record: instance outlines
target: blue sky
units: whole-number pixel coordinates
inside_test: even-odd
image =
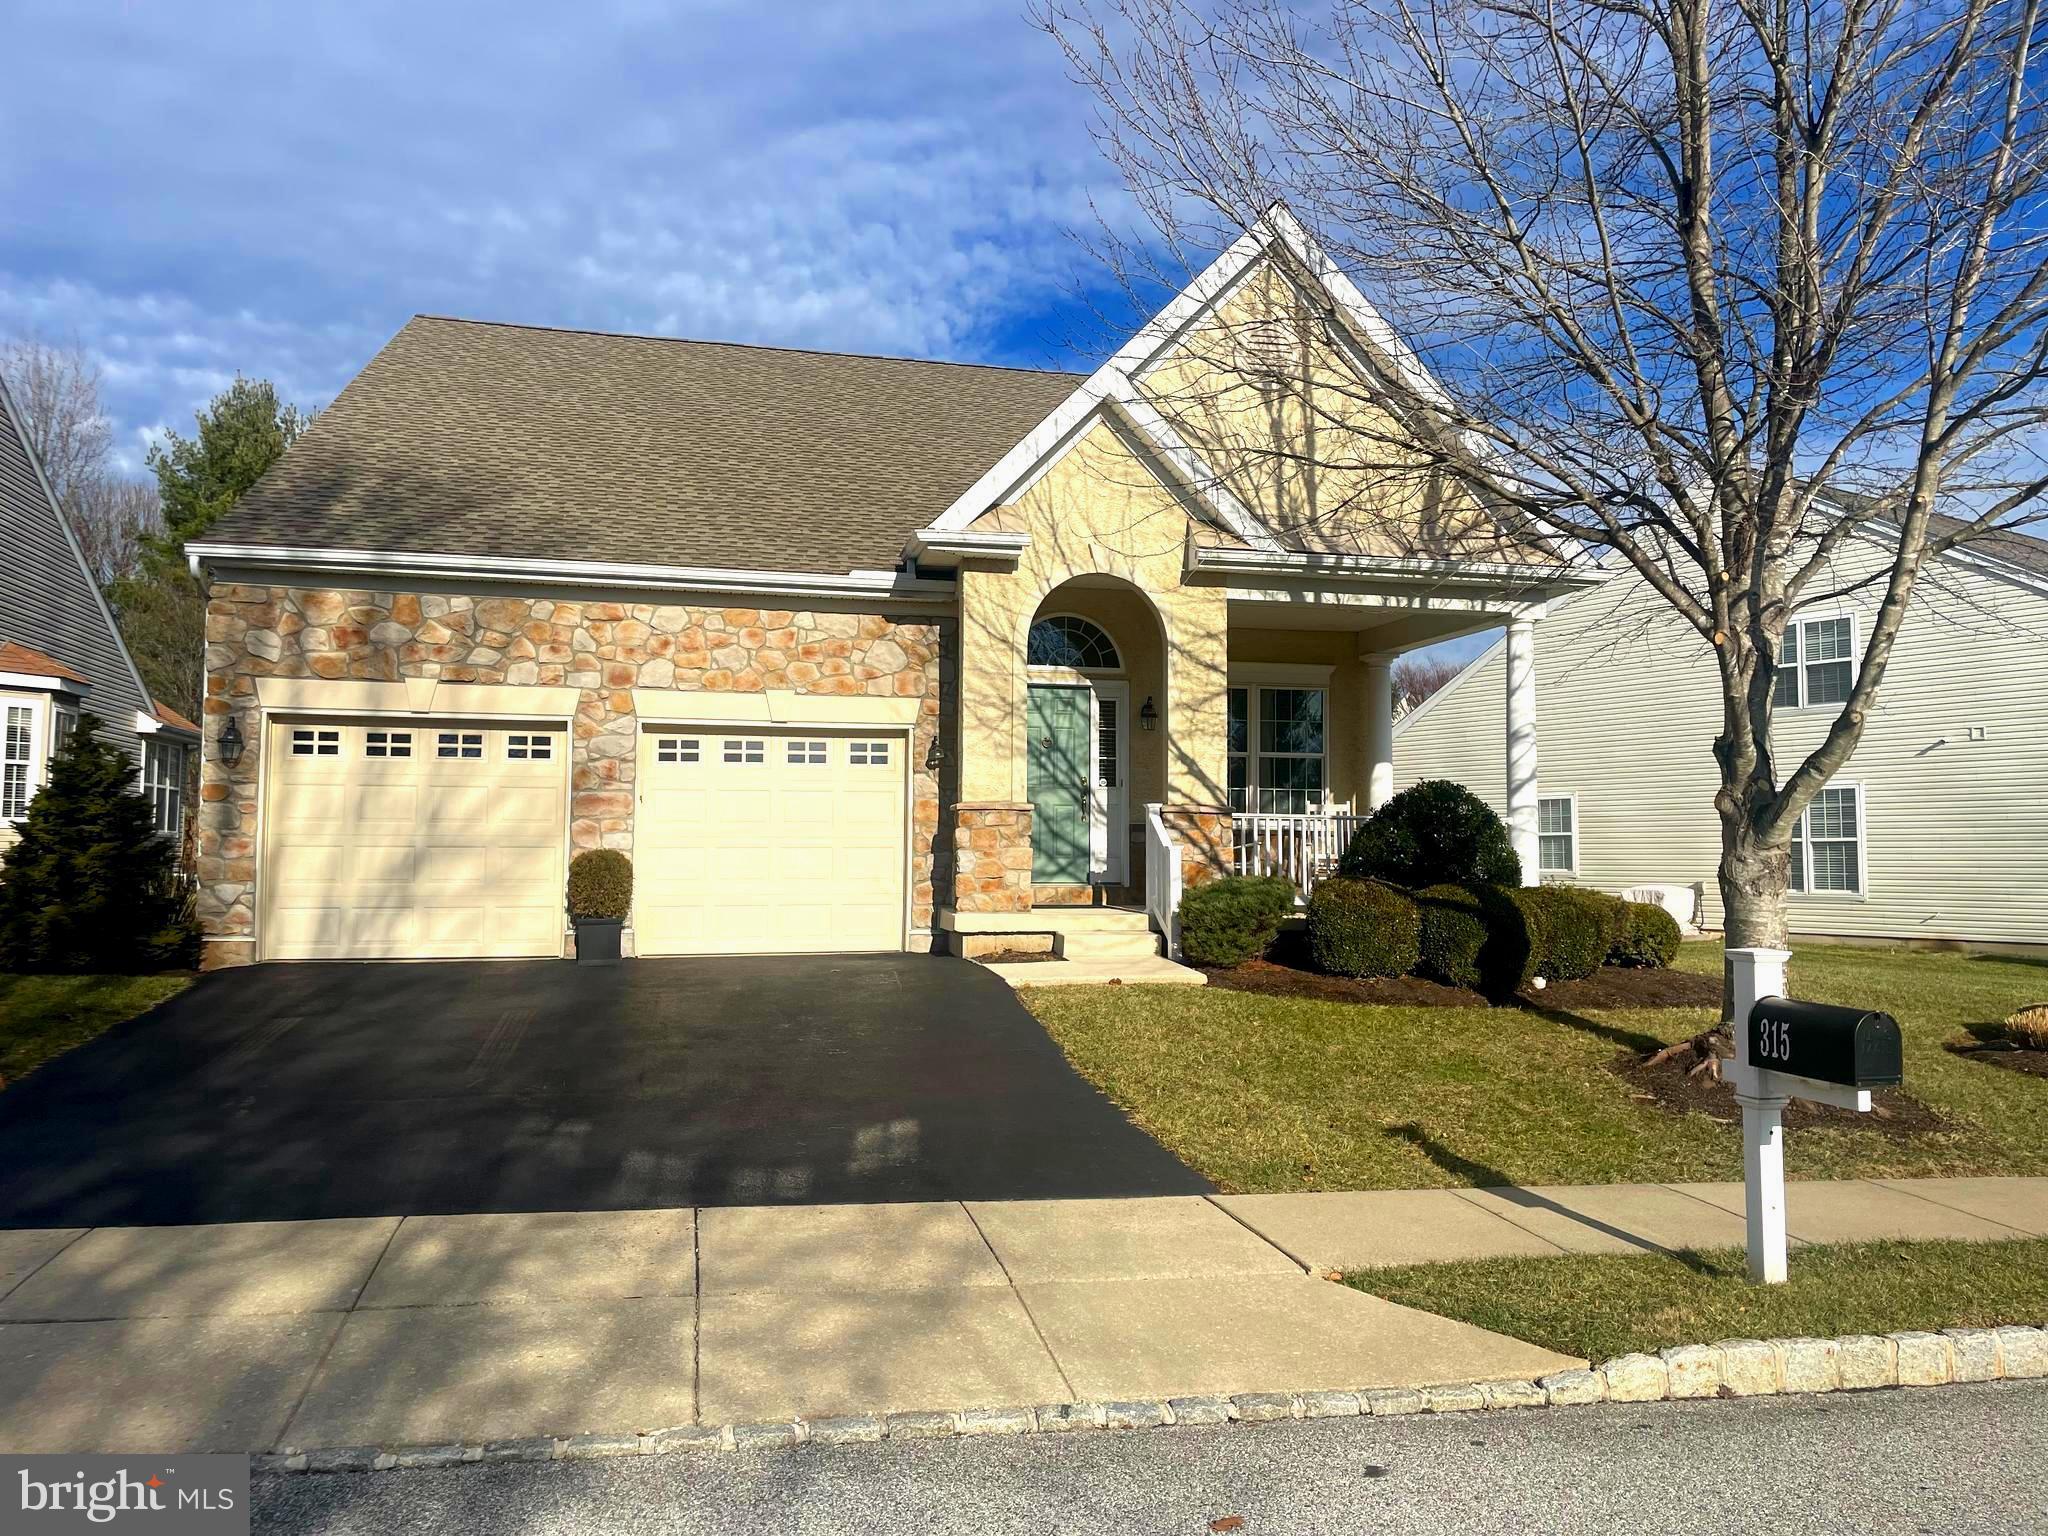
[[[275,379],[289,398],[322,405],[411,313],[423,311],[528,322],[977,360],[1072,366],[1098,336],[1075,292],[1095,275],[1070,236],[1126,209],[1116,180],[1089,142],[1089,101],[1065,79],[1055,48],[1021,18],[1021,0],[869,3],[480,5],[367,0],[303,6],[16,0],[7,31],[18,60],[0,107],[0,331],[82,342],[104,366],[124,457],[137,463],[149,432],[178,425],[238,370]]]
[[[0,113],[0,333],[82,344],[101,364],[121,462],[137,473],[152,435],[177,427],[238,372],[272,378],[288,400],[323,406],[413,312],[1036,366],[1085,367],[1105,346],[1101,313],[1135,324],[1085,245],[1102,227],[1134,228],[1122,185],[1090,140],[1092,104],[1015,0],[818,0],[792,5],[585,0],[573,5],[370,0],[288,6],[232,0],[13,0],[6,33],[16,59]]]

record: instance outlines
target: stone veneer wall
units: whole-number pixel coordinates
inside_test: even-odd
[[[1033,808],[1027,803],[961,804],[955,807],[954,843],[953,908],[963,912],[1020,912],[1030,910],[1034,901],[1031,874]]]
[[[452,683],[570,686],[582,689],[571,756],[572,847],[631,847],[638,733],[632,688],[749,692],[786,688],[802,693],[922,699],[922,712],[911,738],[913,927],[931,928],[935,889],[951,878],[953,846],[940,836],[940,805],[952,789],[930,765],[931,749],[957,691],[954,619],[756,607],[609,602],[217,583],[211,592],[206,631],[205,753],[196,823],[198,902],[208,966],[252,960],[256,885],[256,823],[262,758],[255,679],[266,676],[387,682],[428,677]],[[229,715],[238,716],[248,747],[233,770],[221,765],[210,746]]]
[[[1227,808],[1207,807],[1165,807],[1160,814],[1168,829],[1181,841],[1183,888],[1190,888],[1230,874],[1233,868],[1233,843],[1232,814]]]

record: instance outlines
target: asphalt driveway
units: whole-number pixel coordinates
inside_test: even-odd
[[[609,969],[539,962],[272,965],[213,974],[161,1009],[113,1030],[0,1094],[0,1226],[156,1225],[377,1215],[955,1199],[980,1200],[1201,1193],[1209,1187],[1079,1077],[1004,983],[968,962],[926,955],[639,960]]]

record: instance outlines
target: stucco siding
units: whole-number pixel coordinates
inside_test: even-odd
[[[1924,581],[1857,751],[1835,782],[1861,786],[1864,799],[1864,895],[1794,894],[1789,901],[1794,933],[1869,938],[2048,943],[2048,594],[1947,560]],[[1718,680],[1704,643],[1632,575],[1555,608],[1536,629],[1540,792],[1578,797],[1578,881],[1610,890],[1648,881],[1697,885],[1707,925],[1721,923],[1715,872],[1719,851],[1711,745],[1720,723]],[[1502,657],[1498,647],[1395,731],[1396,787],[1434,776],[1462,781],[1498,809],[1504,806]],[[1780,710],[1773,741],[1783,774],[1822,738],[1834,709]],[[1885,545],[1855,542],[1837,564],[1831,586],[1846,587],[1885,561]],[[1855,617],[1859,650],[1876,598],[1864,593],[1806,611],[1807,618],[1838,611]]]

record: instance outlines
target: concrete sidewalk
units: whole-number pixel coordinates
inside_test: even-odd
[[[682,1210],[419,1217],[187,1227],[0,1232],[0,1444],[13,1451],[169,1451],[503,1440],[862,1413],[1533,1378],[1578,1362],[1467,1325],[1404,1308],[1316,1279],[1306,1270],[1508,1254],[1716,1245],[1740,1240],[1740,1187],[1711,1185]],[[2048,1179],[1793,1186],[1793,1230],[1808,1239],[2048,1236]]]

